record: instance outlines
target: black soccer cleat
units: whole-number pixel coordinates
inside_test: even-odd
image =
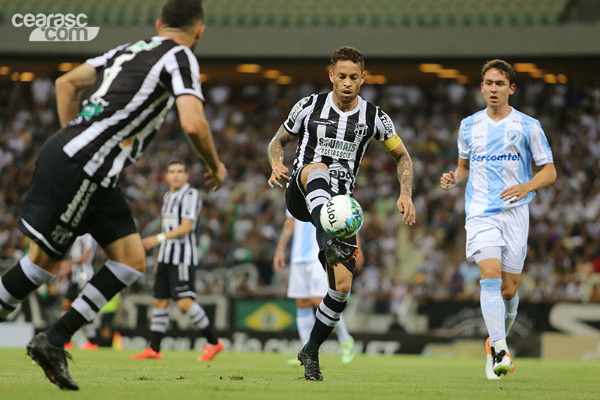
[[[298,354],[298,359],[305,368],[305,380],[316,381],[322,381],[323,377],[320,370],[319,363],[318,352],[304,352],[304,349],[301,349]]]
[[[337,263],[342,262],[348,261],[356,256],[359,251],[358,246],[346,243],[335,237],[332,237],[326,244],[324,251],[325,255],[325,260],[327,265],[331,266]]]
[[[75,381],[70,377],[66,357],[72,359],[71,355],[62,348],[57,347],[50,344],[46,333],[43,332],[36,335],[27,346],[27,355],[42,368],[50,381],[64,390],[80,390]]]

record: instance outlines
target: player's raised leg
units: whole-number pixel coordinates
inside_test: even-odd
[[[302,170],[300,176],[301,183],[305,190],[305,197],[307,206],[312,222],[316,229],[317,241],[320,249],[319,258],[323,264],[330,265],[343,261],[346,261],[355,256],[358,250],[357,246],[352,245],[342,241],[326,233],[321,225],[320,218],[321,209],[327,201],[331,199],[330,179],[328,167],[322,163],[313,163],[305,166]]]

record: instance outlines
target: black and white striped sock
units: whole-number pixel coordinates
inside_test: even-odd
[[[1,277],[0,282],[0,321],[6,319],[9,314],[13,312],[21,301],[31,292],[37,289],[38,287],[52,279],[54,275],[38,266],[32,262],[27,254],[12,268]]]
[[[154,308],[151,323],[150,347],[156,352],[160,352],[160,345],[163,337],[164,337],[169,323],[168,310],[164,309]]]
[[[130,285],[142,275],[142,273],[124,264],[109,260],[92,278],[86,285],[82,291],[73,303],[71,307],[47,332],[50,343],[56,346],[61,347],[70,340],[71,336],[85,324],[92,321],[99,310],[111,299],[124,288]]]
[[[306,200],[308,209],[314,224],[318,231],[322,231],[320,220],[320,213],[323,206],[331,197],[330,186],[330,178],[329,174],[326,170],[318,168],[310,172],[308,176],[306,191]]]
[[[199,304],[194,302],[187,314],[190,318],[194,326],[200,330],[206,338],[209,343],[215,345],[218,343],[218,338],[215,332],[210,323],[210,321],[205,311]]]
[[[318,351],[320,346],[332,332],[340,318],[346,306],[348,297],[350,293],[342,293],[329,288],[327,294],[317,309],[316,314],[316,319],[315,324],[311,332],[310,338],[306,345],[304,351],[309,352]]]

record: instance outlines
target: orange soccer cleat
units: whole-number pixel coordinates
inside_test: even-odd
[[[154,351],[151,347],[148,347],[140,353],[136,355],[131,355],[131,359],[135,360],[144,359],[155,359],[159,360],[163,359],[163,355],[159,352]]]
[[[223,350],[224,349],[224,345],[222,341],[218,339],[218,343],[215,345],[209,344],[205,345],[203,349],[204,351],[202,355],[198,360],[199,361],[208,361],[212,360],[215,356],[217,354]]]

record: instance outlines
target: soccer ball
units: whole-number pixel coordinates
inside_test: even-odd
[[[331,198],[322,208],[320,214],[320,221],[323,228],[327,233],[339,238],[348,238],[354,236],[359,230],[363,223],[363,214],[362,209],[358,202],[351,197],[343,195],[338,195]]]

